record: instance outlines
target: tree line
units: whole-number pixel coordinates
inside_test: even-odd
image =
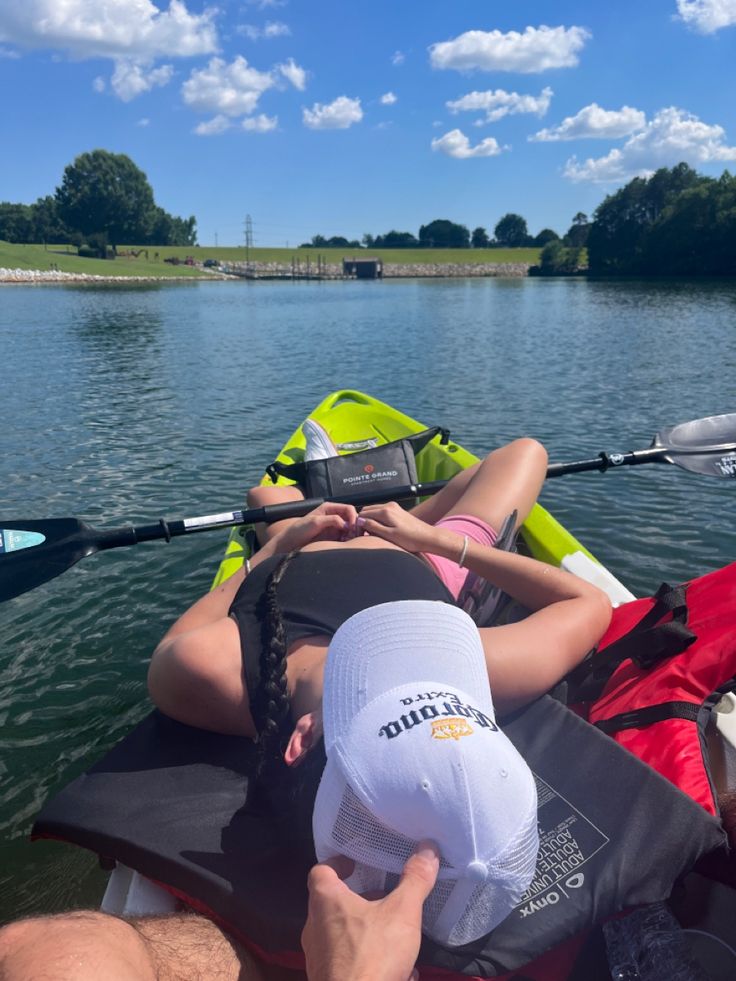
[[[70,243],[78,246],[84,254],[105,256],[122,243],[158,246],[194,246],[197,238],[196,217],[183,218],[171,215],[155,203],[153,191],[144,172],[127,156],[98,149],[81,155],[65,168],[60,186],[56,188],[55,194],[40,198],[31,205],[0,202],[0,240],[22,244]]]
[[[416,237],[412,232],[392,230],[382,235],[364,234],[361,240],[349,240],[341,236],[327,237],[317,234],[309,242],[301,243],[300,248],[366,248],[370,249],[465,248],[507,248],[530,247],[542,248],[551,241],[562,241],[570,245],[584,245],[584,234],[581,241],[581,230],[588,227],[588,217],[581,212],[576,215],[571,226],[562,238],[552,229],[544,228],[535,236],[530,235],[526,220],[518,214],[507,213],[494,226],[492,239],[484,227],[477,227],[472,232],[465,226],[446,219],[438,219],[421,226]]]
[[[651,275],[736,275],[736,179],[726,169],[719,179],[698,174],[684,162],[670,169],[661,168],[648,178],[636,178],[603,201],[596,210],[587,241],[589,271],[598,274]]]

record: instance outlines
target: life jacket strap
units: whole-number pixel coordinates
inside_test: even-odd
[[[600,720],[595,723],[596,727],[607,735],[627,729],[638,728],[643,728],[655,723],[674,718],[685,719],[693,722],[697,721],[701,707],[700,703],[681,701],[671,701],[624,712],[604,720]]]
[[[654,606],[626,634],[600,652],[593,650],[586,657],[566,678],[568,688],[567,703],[596,701],[601,695],[612,675],[623,662],[630,658],[641,670],[649,670],[665,659],[675,656],[681,653],[697,639],[695,634],[686,627],[688,615],[685,587],[680,585],[673,587],[663,582],[654,597]],[[671,619],[661,622],[669,614]]]

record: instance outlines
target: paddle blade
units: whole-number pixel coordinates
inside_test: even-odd
[[[97,550],[95,537],[87,525],[73,517],[43,520],[0,520],[0,602],[15,597],[58,576],[81,559]]]
[[[723,478],[736,478],[736,412],[686,422],[661,430],[654,439],[651,447],[660,447],[663,451],[662,458],[691,472]]]

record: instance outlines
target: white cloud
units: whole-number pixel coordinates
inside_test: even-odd
[[[276,84],[273,74],[269,72],[262,72],[250,66],[244,57],[238,56],[229,64],[220,58],[212,58],[207,67],[192,71],[189,78],[182,84],[182,96],[185,104],[196,111],[211,112],[229,117],[252,114],[256,108],[261,95]]]
[[[587,159],[580,164],[574,156],[568,160],[563,175],[574,181],[587,181],[605,183],[620,182],[638,175],[645,176],[662,166],[673,166],[682,161],[692,164],[736,161],[736,147],[725,145],[725,132],[721,126],[705,124],[697,117],[673,106],[659,111],[643,130],[630,137],[621,149],[614,149],[604,157]]]
[[[247,131],[262,133],[273,131],[278,127],[278,117],[270,117],[264,114],[260,115],[244,119],[242,123],[242,128]]]
[[[100,76],[94,78],[92,84],[93,90],[98,93],[103,93],[106,89],[106,82],[104,78]]]
[[[119,57],[149,62],[158,57],[186,57],[213,53],[217,48],[217,34],[214,24],[215,11],[207,9],[201,14],[190,13],[182,0],[171,0],[167,9],[161,10],[149,0],[24,0],[23,3],[0,3],[0,41],[13,43],[23,47],[61,51],[76,58]]]
[[[433,151],[439,151],[458,159],[464,159],[476,157],[488,157],[500,154],[507,147],[501,147],[494,138],[490,137],[483,140],[474,147],[471,147],[468,137],[458,128],[448,132],[441,137],[432,140],[431,145]]]
[[[391,62],[394,66],[398,66],[404,63],[406,55],[402,51],[398,50],[394,52],[391,58]]]
[[[565,118],[558,126],[544,129],[529,137],[530,141],[548,142],[595,138],[621,138],[644,128],[646,121],[644,112],[624,105],[620,110],[605,110],[594,102],[579,111],[576,115]]]
[[[143,117],[137,121],[136,125],[142,128],[147,128],[150,124],[150,118]]]
[[[11,59],[16,59],[20,58],[20,54],[16,51],[9,49],[0,47],[0,58]]]
[[[736,0],[677,0],[677,6],[679,17],[689,26],[701,33],[706,34],[712,33],[725,27],[736,25]]]
[[[268,39],[283,36],[287,36],[291,34],[290,28],[284,22],[268,22],[262,27],[249,24],[241,25],[236,28],[237,32],[245,36],[251,40]]]
[[[292,57],[287,62],[276,66],[278,71],[296,88],[300,91],[304,91],[306,84],[307,72],[301,67],[295,63]]]
[[[535,114],[541,117],[547,112],[553,93],[551,88],[545,87],[539,96],[521,95],[515,92],[507,92],[500,89],[493,91],[474,91],[463,96],[459,99],[445,103],[453,114],[463,111],[482,111],[486,112],[485,121],[494,122],[508,115],[527,113]]]
[[[260,10],[271,8],[279,8],[287,5],[287,0],[245,0],[249,4],[255,6]]]
[[[24,48],[52,50],[76,59],[111,58],[116,65],[110,83],[115,94],[126,102],[154,87],[166,84],[174,73],[171,66],[153,67],[156,60],[162,58],[189,57],[213,53],[219,44],[214,23],[215,9],[207,9],[201,14],[190,13],[184,0],[170,0],[167,9],[160,9],[149,0],[26,0],[0,4],[0,42],[7,41]],[[96,79],[92,86],[101,92]]]
[[[341,95],[331,103],[326,105],[315,103],[311,109],[303,108],[303,119],[304,125],[311,129],[346,129],[363,119],[363,113],[359,98],[353,99]]]
[[[123,101],[128,102],[152,88],[167,85],[173,75],[173,68],[170,64],[152,69],[138,62],[126,59],[118,59],[110,83],[115,94]]]
[[[535,73],[555,68],[572,67],[578,65],[578,54],[591,34],[586,29],[576,26],[551,28],[543,25],[538,28],[527,27],[523,33],[512,31],[505,34],[497,30],[487,32],[476,30],[469,31],[452,40],[430,45],[430,61],[433,68],[465,71],[475,69],[487,71],[510,71],[524,73]]]
[[[383,105],[393,105],[398,101],[397,97],[393,92],[389,91],[380,97],[380,103]]]
[[[209,120],[201,123],[196,126],[194,132],[198,135],[207,136],[220,134],[231,128],[232,124],[230,120],[225,115],[217,115]]]

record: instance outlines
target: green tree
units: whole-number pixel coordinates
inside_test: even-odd
[[[703,184],[706,179],[700,176],[684,162],[671,169],[662,168],[649,178],[635,178],[614,194],[607,197],[596,209],[587,242],[590,270],[597,273],[640,273],[646,263],[647,237],[655,223],[676,198],[685,191]]]
[[[373,244],[375,248],[417,248],[420,244],[413,234],[409,232],[404,232],[391,230],[384,235],[376,237]]]
[[[535,247],[542,248],[550,242],[559,240],[559,235],[554,230],[547,228],[541,230],[533,240],[533,244]]]
[[[180,246],[195,246],[197,237],[196,226],[196,220],[194,216],[184,219],[171,215],[162,208],[155,206],[151,214],[149,231],[146,238],[139,240],[141,244]]]
[[[647,234],[642,251],[641,270],[648,273],[675,275],[736,275],[736,180],[726,170],[719,180],[707,178],[697,185],[683,190],[663,209]]]
[[[33,214],[32,209],[29,205],[0,202],[0,239],[12,243],[27,243],[33,241]]]
[[[127,156],[99,149],[80,155],[65,169],[61,185],[56,190],[56,199],[60,216],[66,224],[86,235],[104,236],[114,247],[123,242],[142,242],[147,240],[154,215],[154,201],[153,192],[145,174]]]
[[[499,220],[494,229],[494,235],[496,240],[500,245],[508,247],[519,247],[525,245],[529,237],[526,220],[522,216],[512,213],[508,213]]]
[[[543,275],[555,275],[575,273],[579,267],[581,251],[580,247],[565,247],[558,238],[547,243],[542,250],[540,257],[540,268]]]
[[[438,219],[420,227],[418,236],[420,246],[432,248],[470,248],[470,232],[466,227],[444,219]]]
[[[56,201],[53,196],[49,195],[38,199],[31,207],[33,223],[33,237],[31,241],[38,243],[45,243],[49,242],[58,243],[68,242],[70,237],[69,231],[60,217]]]
[[[586,214],[582,212],[579,212],[573,217],[571,225],[564,237],[565,244],[572,247],[585,247],[588,237],[590,229],[590,223]]]
[[[478,227],[472,231],[471,244],[472,248],[488,248],[490,244],[489,237],[484,227]]]

